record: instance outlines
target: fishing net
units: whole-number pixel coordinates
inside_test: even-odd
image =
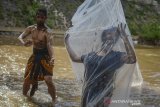
[[[120,0],[85,0],[83,4],[78,8],[72,19],[72,26],[65,34],[70,36],[68,38],[68,43],[66,43],[66,48],[68,45],[80,60],[81,61],[71,60],[73,70],[75,73],[78,81],[82,86],[81,107],[108,107],[106,106],[115,107],[126,107],[130,104],[126,103],[113,103],[110,101],[117,100],[128,100],[130,97],[130,90],[132,86],[137,86],[141,85],[143,81],[138,65],[137,61],[135,61],[133,57],[134,51],[133,45],[130,32],[128,26],[124,27],[126,22],[122,6]],[[123,36],[127,38],[128,42],[124,42]],[[72,53],[68,50],[69,56]],[[123,34],[121,31],[124,29]]]

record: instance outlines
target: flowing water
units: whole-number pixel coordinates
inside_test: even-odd
[[[26,62],[27,64],[27,59],[28,59],[32,52],[32,48],[30,47],[26,47],[20,46],[20,45],[15,36],[0,36],[0,107],[47,107],[51,106],[51,99],[48,93],[47,92],[47,88],[45,83],[43,82],[39,82],[39,88],[35,95],[32,99],[25,98],[22,94],[22,90],[23,78]],[[77,83],[76,83],[74,75],[72,71],[69,59],[67,53],[63,44],[63,39],[61,38],[56,38],[54,42],[55,44],[54,49],[56,58],[54,72],[53,80],[56,86],[57,93],[57,97],[58,105],[62,107],[79,107],[80,103],[80,90]],[[136,95],[135,93],[134,97],[142,100],[143,102],[143,106],[146,107],[160,107],[160,48],[146,47],[137,47],[136,50],[137,55],[138,59],[145,83],[145,86],[143,87],[142,94],[140,95]]]
[[[141,104],[143,105],[137,106],[134,107],[160,107],[160,47],[144,46],[137,46],[136,49],[136,53],[142,74],[144,80],[144,84],[142,86],[142,93],[140,94],[134,94],[133,97],[135,99],[141,100]]]

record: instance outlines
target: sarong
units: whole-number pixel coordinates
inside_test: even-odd
[[[30,57],[27,64],[25,71],[25,76],[24,74],[25,79],[29,79],[28,78],[31,80],[41,81],[44,80],[44,76],[52,76],[53,74],[53,65],[50,65],[49,61],[50,61],[49,53],[48,52],[47,48],[41,49],[37,49],[33,48],[33,53]]]

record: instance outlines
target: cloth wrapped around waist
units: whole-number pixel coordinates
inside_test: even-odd
[[[47,48],[41,49],[37,49],[33,48],[33,53],[29,59],[27,65],[25,73],[25,78],[30,78],[32,80],[44,80],[44,76],[48,76],[46,75],[52,76],[53,74],[52,69],[53,71],[53,65],[50,65],[50,59],[49,54]]]
[[[34,62],[37,63],[41,60],[41,58],[45,56],[46,55],[48,55],[49,56],[47,48],[41,49],[39,49],[33,48],[33,53],[35,56]]]

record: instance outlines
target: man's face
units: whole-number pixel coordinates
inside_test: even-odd
[[[107,53],[107,52],[111,51],[112,47],[113,47],[114,43],[115,32],[105,32],[103,36],[102,37],[102,43],[103,41],[102,46],[102,51]]]
[[[37,24],[41,24],[40,25],[45,23],[46,18],[47,20],[47,16],[45,16],[43,12],[39,12],[36,16],[36,20]]]
[[[119,37],[118,36],[117,33],[118,35],[117,28],[113,27],[115,28],[110,29],[106,31],[102,34],[102,38],[101,38],[103,43],[109,40],[114,40]]]
[[[110,32],[106,34],[106,40],[113,40],[114,36],[114,32]]]
[[[104,43],[109,40],[113,40],[114,37],[113,32],[108,32],[103,35],[105,36],[102,36],[102,42]]]

